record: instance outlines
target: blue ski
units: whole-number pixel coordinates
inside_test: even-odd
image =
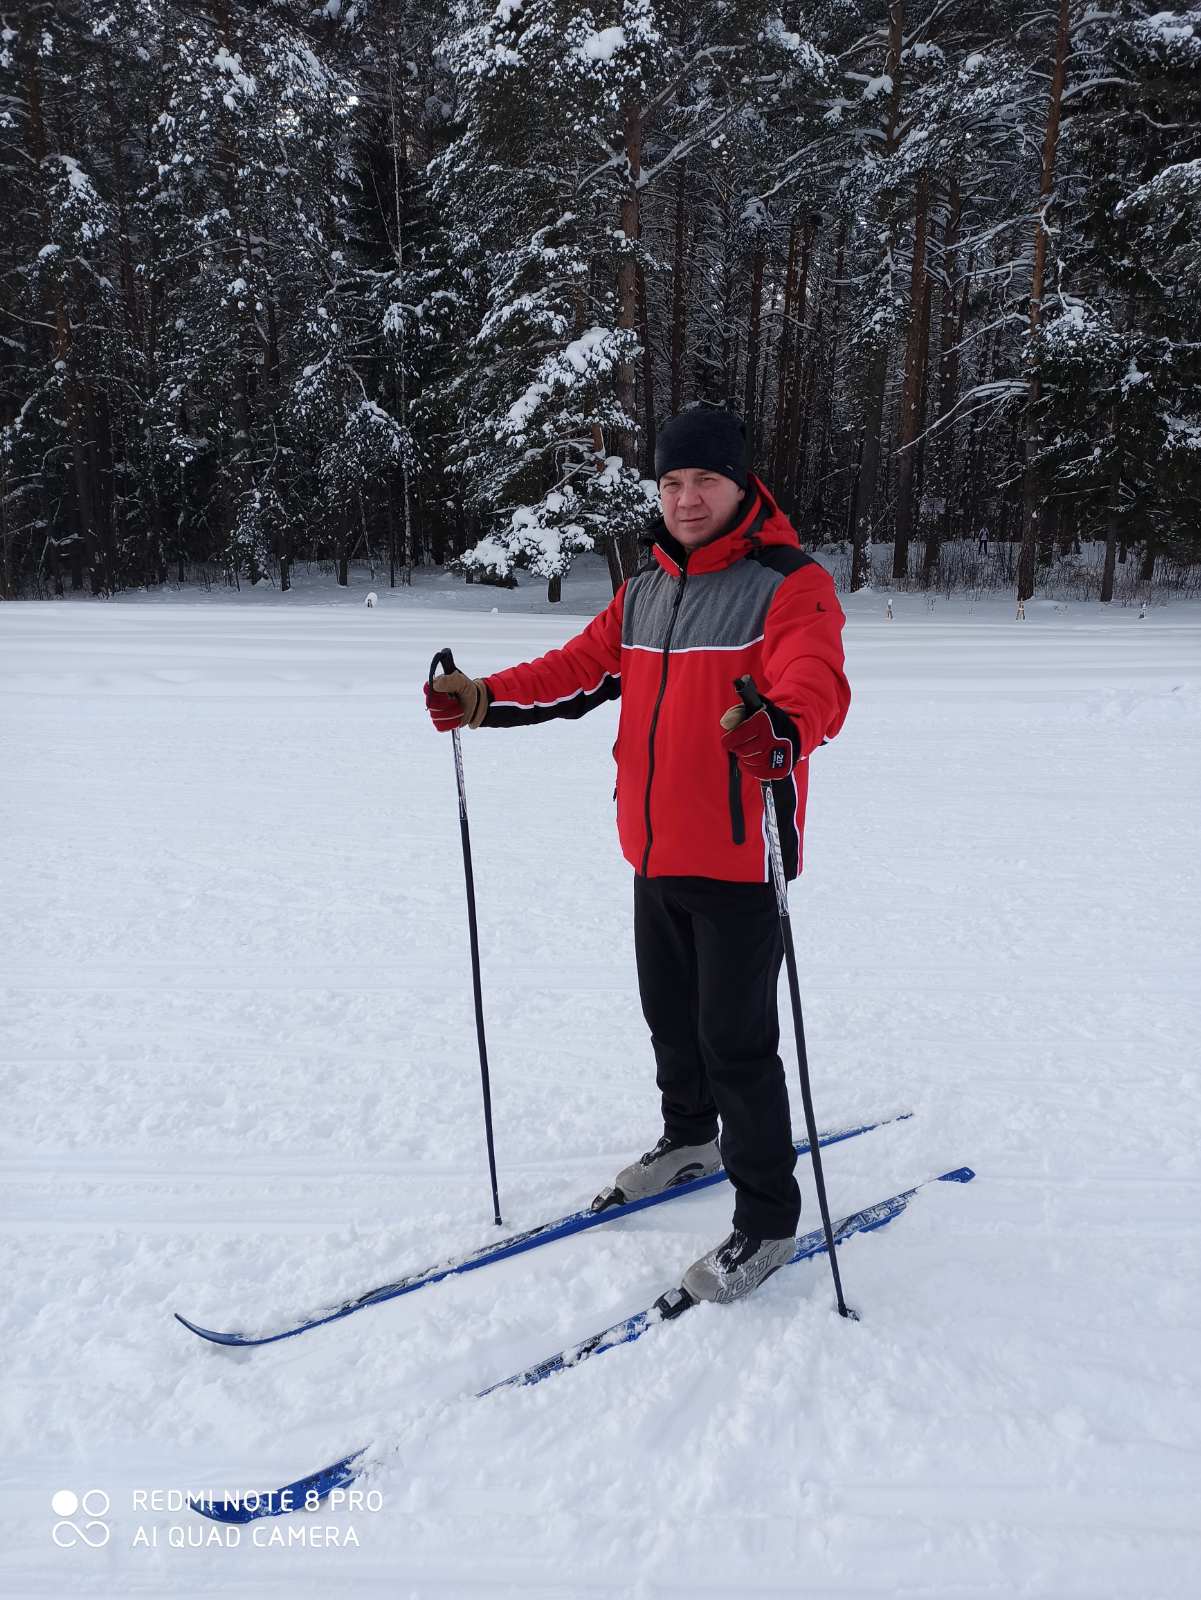
[[[471,1271],[590,1228],[714,1185],[726,1179],[724,1169],[713,1174],[687,1182],[642,1200],[611,1205],[599,1210],[587,1208],[479,1248],[465,1257],[454,1258],[373,1289],[333,1307],[324,1308],[276,1331],[257,1335],[238,1331],[217,1331],[198,1324],[175,1312],[176,1320],[194,1334],[219,1345],[239,1347],[259,1346],[290,1338],[455,1275]],[[830,1131],[819,1136],[819,1143],[823,1148],[913,1116],[908,1112],[878,1122]],[[799,1155],[809,1154],[807,1140],[795,1145]]]
[[[334,1491],[352,1484],[362,1473],[369,1447],[364,1447],[321,1469],[274,1491],[222,1499],[191,1499],[192,1508],[212,1521],[242,1523],[299,1510],[313,1510]],[[660,1323],[671,1321],[698,1303],[682,1288],[674,1288],[659,1298],[653,1305],[588,1338],[478,1392],[474,1398],[482,1398],[500,1388],[526,1386],[575,1367],[587,1359],[632,1342]],[[855,1234],[879,1229],[900,1215],[925,1183],[844,1217],[833,1228],[836,1245]],[[820,1228],[800,1238],[789,1265],[818,1256],[826,1251],[824,1232]],[[961,1167],[928,1181],[968,1183],[976,1176],[971,1168]]]

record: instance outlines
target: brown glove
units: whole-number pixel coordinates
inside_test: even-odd
[[[437,731],[448,731],[460,726],[477,729],[484,719],[490,703],[490,696],[483,680],[470,679],[461,671],[456,669],[453,673],[440,675],[427,684],[425,690],[427,709]]]

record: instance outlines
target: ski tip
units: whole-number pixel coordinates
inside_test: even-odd
[[[938,1181],[943,1182],[967,1183],[973,1181],[976,1176],[975,1171],[969,1167],[964,1166],[940,1175]]]
[[[244,1524],[265,1516],[279,1515],[293,1508],[286,1490],[267,1494],[213,1499],[190,1497],[188,1504],[193,1511],[213,1522],[237,1525]]]
[[[278,1490],[219,1498],[189,1497],[189,1505],[194,1511],[212,1521],[230,1524],[243,1524],[263,1518],[279,1516],[298,1511],[313,1511],[332,1493],[354,1482],[361,1472],[360,1462],[366,1451],[364,1447],[347,1456]]]
[[[191,1321],[179,1313],[173,1313],[175,1320],[192,1333],[210,1343],[227,1347],[237,1347],[253,1341],[248,1341],[238,1334],[209,1329]]]
[[[246,1347],[268,1342],[270,1339],[257,1339],[239,1334],[219,1331],[206,1328],[191,1321],[179,1313],[173,1313],[174,1319],[195,1335],[213,1344],[228,1347]]]

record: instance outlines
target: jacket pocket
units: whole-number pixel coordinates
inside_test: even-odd
[[[728,791],[732,838],[735,845],[742,845],[745,841],[745,821],[742,801],[741,772],[736,755],[731,752],[728,755],[729,772],[728,777]]]

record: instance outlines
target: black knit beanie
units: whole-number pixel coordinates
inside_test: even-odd
[[[678,414],[667,421],[657,435],[655,455],[656,480],[660,480],[667,472],[687,468],[708,470],[728,477],[744,490],[747,486],[749,467],[746,433],[742,418],[730,411],[697,407]]]

